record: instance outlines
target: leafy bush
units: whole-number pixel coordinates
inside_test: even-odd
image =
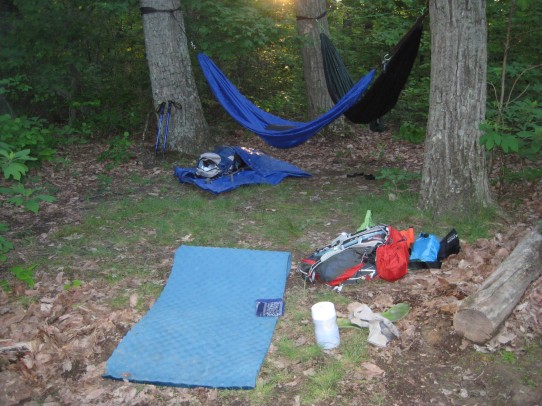
[[[0,263],[5,262],[7,258],[6,255],[12,248],[13,250],[13,243],[11,242],[1,235],[0,236]],[[0,223],[0,233],[6,232],[9,228],[6,224]]]
[[[128,150],[132,147],[132,143],[129,139],[129,132],[124,132],[123,136],[119,135],[114,137],[109,143],[109,148],[105,151],[99,155],[98,160],[102,161],[107,160],[112,162],[106,166],[106,170],[128,161],[132,158],[133,154]]]
[[[23,282],[27,285],[29,289],[33,289],[35,283],[34,276],[34,270],[37,265],[33,265],[28,267],[25,267],[18,265],[10,268],[10,272],[19,280]]]
[[[39,210],[39,203],[42,201],[50,203],[54,202],[57,199],[53,196],[42,194],[35,195],[36,190],[30,188],[26,188],[22,183],[18,182],[7,188],[0,188],[0,193],[5,195],[10,196],[7,200],[8,203],[25,208],[25,209],[37,214]]]
[[[29,156],[30,150],[26,149],[21,151],[13,152],[13,147],[5,143],[0,142],[0,166],[6,180],[12,178],[15,180],[20,181],[22,176],[28,172],[28,167],[26,164],[27,161],[34,161],[36,158]]]
[[[394,139],[404,140],[416,144],[420,144],[424,142],[425,138],[425,128],[416,125],[409,122],[403,122],[398,132],[394,134]]]
[[[496,109],[488,111],[488,118],[480,127],[483,134],[480,138],[480,143],[490,152],[492,160],[495,153],[505,154],[516,153],[519,157],[531,160],[536,160],[542,157],[542,111],[536,101],[523,101],[519,100],[510,104],[505,108],[500,109],[500,112]]]
[[[504,177],[506,181],[512,182],[521,181],[523,180],[532,182],[536,181],[542,177],[542,168],[525,168],[519,171],[513,172],[506,168],[504,172]]]
[[[43,194],[36,194],[36,190],[26,187],[23,182],[29,170],[29,163],[52,158],[56,152],[49,147],[52,142],[51,131],[45,127],[45,121],[40,119],[27,117],[13,118],[9,115],[0,115],[0,132],[3,140],[0,144],[0,166],[4,179],[3,185],[0,189],[0,195],[7,196],[6,203],[22,207],[34,213],[39,212],[39,205],[40,201],[52,202],[56,199],[52,196]],[[24,282],[31,290],[34,285],[34,266],[26,267],[18,265],[11,268],[10,272],[18,279]],[[13,243],[3,235],[9,229],[7,225],[0,223],[0,262],[7,262],[7,252],[13,249]],[[1,289],[9,290],[8,281],[0,280]]]
[[[33,156],[37,157],[37,160],[47,160],[52,158],[56,151],[50,147],[53,143],[52,132],[50,128],[46,128],[46,121],[35,117],[27,117],[25,116],[14,118],[9,115],[0,115],[0,131],[4,143],[10,145],[12,151],[21,151],[28,149]]]

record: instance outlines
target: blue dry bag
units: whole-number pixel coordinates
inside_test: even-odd
[[[421,233],[414,243],[412,249],[410,257],[410,261],[415,261],[432,262],[437,261],[440,245],[439,239],[434,235],[425,233]]]

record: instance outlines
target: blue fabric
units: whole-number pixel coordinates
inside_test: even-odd
[[[291,263],[291,254],[287,252],[189,246],[182,246],[176,251],[172,271],[163,292],[148,313],[127,333],[106,363],[104,377],[142,383],[184,387],[202,387],[244,389],[254,388],[261,365],[268,350],[277,321],[277,317],[257,317],[255,303],[262,298],[282,298]]]
[[[412,249],[410,257],[410,261],[415,261],[432,262],[437,261],[439,251],[440,247],[440,242],[438,238],[434,235],[421,233],[414,243]]]
[[[313,120],[305,123],[286,120],[273,115],[259,108],[244,96],[240,92],[227,78],[211,59],[204,54],[199,54],[198,59],[204,74],[216,98],[223,107],[239,124],[258,135],[269,145],[279,148],[289,148],[294,147],[304,142],[323,128],[339,117],[359,100],[373,79],[375,71],[371,71],[354,85],[328,112]],[[269,126],[278,126],[278,129],[270,129]]]
[[[217,194],[233,190],[243,185],[254,184],[268,184],[275,185],[281,182],[284,178],[289,176],[298,177],[310,177],[310,174],[289,163],[279,160],[254,149],[241,147],[232,147],[240,158],[244,161],[248,167],[232,175],[222,176],[209,181],[207,179],[196,177],[196,168],[184,168],[176,167],[174,173],[181,183],[189,183],[197,186],[204,190]]]

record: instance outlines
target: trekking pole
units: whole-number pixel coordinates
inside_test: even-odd
[[[171,112],[171,108],[174,107],[179,110],[181,109],[181,108],[180,104],[170,100],[169,102],[168,100],[168,107],[167,114],[165,131],[163,147],[163,159],[165,154],[166,149],[168,134],[169,123]]]
[[[161,102],[163,103],[160,103],[156,110],[159,114],[158,125],[158,129],[156,138],[155,149],[155,159],[157,154],[159,146],[160,137],[163,118],[165,105],[165,102]]]
[[[168,103],[167,113],[165,130],[164,139],[162,150],[162,157],[164,160],[165,156],[165,153],[167,141],[169,124],[171,114],[171,110],[173,102],[170,100]]]

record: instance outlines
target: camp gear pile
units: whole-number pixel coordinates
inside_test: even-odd
[[[204,190],[217,194],[233,190],[243,185],[256,184],[266,184],[275,185],[281,182],[285,177],[310,177],[310,174],[287,162],[272,157],[256,149],[234,146],[224,146],[216,148],[214,152],[207,152],[200,155],[196,162],[196,166],[191,168],[175,167],[174,173],[180,182],[193,184]]]
[[[311,254],[300,261],[297,271],[306,280],[312,282],[319,281],[333,287],[340,287],[344,284],[349,284],[364,280],[369,280],[377,277],[392,282],[404,277],[409,270],[435,268],[440,268],[441,261],[452,254],[458,254],[460,246],[457,233],[454,228],[440,241],[434,236],[422,232],[414,242],[414,232],[412,228],[400,231],[389,225],[382,224],[366,228],[353,234],[341,233],[327,245],[316,250]]]

